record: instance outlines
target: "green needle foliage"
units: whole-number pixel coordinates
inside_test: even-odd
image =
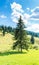
[[[31,39],[32,40],[30,40],[33,45],[34,43],[34,36],[32,34]]]
[[[13,49],[14,49],[18,48],[22,53],[22,49],[24,49],[28,50],[28,46],[27,39],[26,31],[23,29],[25,28],[22,18],[21,20],[21,15],[18,21],[17,26],[15,30],[15,39],[16,41],[13,45]]]
[[[3,36],[5,36],[5,27],[3,25],[2,28]]]

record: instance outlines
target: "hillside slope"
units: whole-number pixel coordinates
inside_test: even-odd
[[[6,33],[4,37],[0,31],[0,51],[5,51],[11,49],[11,48],[13,41],[13,36],[12,35],[8,33],[7,35]]]

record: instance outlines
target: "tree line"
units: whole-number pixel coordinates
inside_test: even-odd
[[[2,31],[4,37],[6,33],[10,33],[13,34],[14,30],[11,26],[7,26],[9,27],[3,25],[1,26],[0,27],[0,31]]]

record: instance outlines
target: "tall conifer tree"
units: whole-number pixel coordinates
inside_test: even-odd
[[[21,51],[21,53],[23,48],[27,50],[28,49],[27,38],[26,31],[24,30],[24,26],[25,27],[22,19],[20,15],[20,17],[18,21],[17,26],[15,30],[15,39],[16,41],[13,45],[13,49],[16,49],[18,47]]]

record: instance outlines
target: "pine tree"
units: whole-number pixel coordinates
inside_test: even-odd
[[[3,37],[4,35],[5,37],[5,26],[2,26]]]
[[[32,34],[31,39],[32,40],[30,40],[33,45],[34,43],[34,36]]]
[[[26,31],[24,30],[24,26],[25,28],[22,18],[21,20],[21,15],[18,21],[17,26],[15,30],[15,39],[16,41],[13,45],[13,49],[16,49],[17,46],[21,51],[21,53],[23,48],[27,50],[28,49],[27,38]]]

